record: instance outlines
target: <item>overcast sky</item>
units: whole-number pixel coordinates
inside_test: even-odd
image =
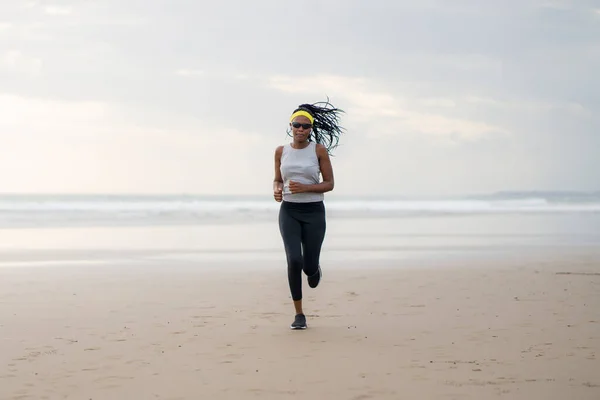
[[[600,0],[506,0],[500,1],[438,0],[308,0],[303,2],[276,0],[138,0],[66,1],[0,0],[0,192],[88,192],[250,194],[272,193],[274,147],[289,141],[286,132],[289,115],[299,103],[323,101],[328,95],[333,104],[347,111],[342,121],[347,130],[333,156],[337,193],[414,195],[476,193],[503,190],[599,190],[600,180]]]

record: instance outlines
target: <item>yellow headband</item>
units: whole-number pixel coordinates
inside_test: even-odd
[[[292,114],[290,121],[293,121],[294,118],[298,116],[303,116],[307,117],[310,121],[312,123],[314,123],[314,119],[312,115],[309,113],[303,110],[301,110]]]

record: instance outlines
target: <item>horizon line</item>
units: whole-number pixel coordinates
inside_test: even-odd
[[[417,193],[393,194],[361,194],[357,193],[351,194],[326,193],[326,197],[380,198],[419,197],[454,197],[477,196],[510,195],[541,195],[545,194],[560,195],[600,195],[600,189],[593,190],[549,189],[513,189],[509,190],[501,190],[482,192],[468,192],[451,194]],[[136,196],[145,197],[252,197],[271,197],[271,194],[267,191],[263,193],[248,193],[244,194],[240,193],[210,193],[188,192],[77,192],[0,192],[0,197],[33,196],[94,197],[115,197],[119,196],[128,197]]]

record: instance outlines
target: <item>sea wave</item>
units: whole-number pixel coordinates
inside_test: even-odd
[[[254,220],[266,217],[272,218],[279,208],[279,204],[271,199],[246,197],[210,198],[195,196],[0,196],[0,227],[19,225],[75,224],[111,222],[132,223],[198,223],[217,220],[226,221]],[[501,213],[565,213],[600,212],[600,201],[564,202],[551,201],[543,197],[509,198],[414,199],[336,199],[326,200],[328,216],[403,216],[452,214]]]
[[[279,209],[279,203],[269,199],[220,198],[145,198],[141,197],[123,198],[80,198],[76,197],[46,198],[31,197],[9,198],[0,197],[0,212],[6,213],[15,212],[118,212],[215,212],[250,211],[271,211]],[[542,198],[524,198],[522,199],[448,199],[426,200],[386,199],[373,200],[365,199],[340,199],[326,200],[327,208],[331,210],[350,211],[445,211],[449,212],[506,211],[600,211],[600,202],[552,202]]]

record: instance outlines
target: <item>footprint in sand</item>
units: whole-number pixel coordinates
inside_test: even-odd
[[[15,361],[30,361],[38,358],[44,356],[53,355],[57,355],[57,350],[52,347],[46,347],[40,348],[38,349],[34,348],[30,348],[24,349],[30,352],[19,358],[13,360]]]
[[[600,384],[595,384],[590,382],[586,382],[581,385],[592,388],[600,388]]]
[[[57,340],[61,340],[67,342],[69,344],[79,343],[78,342],[78,340],[66,338],[58,337],[54,338]]]

